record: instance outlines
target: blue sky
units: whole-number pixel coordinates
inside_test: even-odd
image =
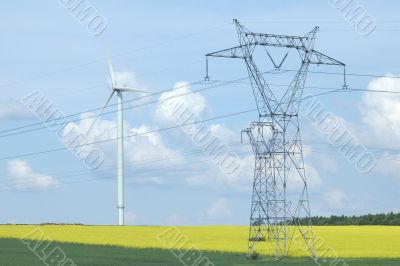
[[[399,74],[397,50],[400,20],[397,13],[400,6],[397,1],[358,1],[376,21],[376,30],[364,37],[349,24],[328,1],[126,1],[92,1],[90,3],[107,19],[107,27],[101,38],[93,36],[57,1],[13,1],[2,4],[0,29],[2,33],[0,86],[3,94],[0,104],[0,131],[38,122],[37,118],[21,106],[18,100],[39,89],[65,114],[81,112],[103,105],[109,92],[102,40],[106,42],[119,78],[133,85],[156,92],[171,89],[179,82],[191,83],[202,80],[205,74],[204,54],[237,45],[238,41],[232,19],[236,18],[253,31],[260,32],[301,35],[319,25],[315,48],[347,64],[347,72],[374,75]],[[240,146],[240,131],[257,118],[255,112],[205,123],[215,135],[231,146],[243,161],[243,169],[238,179],[230,179],[179,129],[166,131],[130,139],[126,145],[128,161],[134,163],[126,167],[126,208],[128,224],[247,224],[251,197],[252,163],[248,145]],[[339,118],[361,143],[377,156],[378,164],[369,174],[360,174],[305,117],[301,124],[307,172],[310,176],[310,197],[312,213],[316,215],[353,214],[400,211],[396,201],[400,188],[398,153],[400,136],[400,98],[395,94],[356,92],[330,94],[318,97],[327,111]],[[20,158],[9,158],[17,155],[64,147],[51,129],[45,129],[9,136],[0,136],[0,214],[0,223],[75,222],[93,224],[115,224],[116,208],[115,151],[113,143],[99,145],[106,155],[103,171],[90,171],[68,150]],[[231,84],[184,97],[199,117],[205,119],[255,108],[249,84]],[[156,102],[140,108],[131,108],[125,111],[126,131],[137,133],[166,127],[174,124],[158,112],[158,96],[150,98]],[[232,80],[247,76],[244,63],[237,60],[211,59],[210,64],[211,79]],[[350,89],[400,90],[397,79],[348,76]],[[342,76],[310,73],[306,86],[341,88]],[[92,140],[102,140],[115,134],[115,113],[102,116]],[[338,68],[313,66],[311,70],[337,72]],[[84,130],[89,121],[84,119],[74,125]],[[321,90],[306,88],[305,94],[319,94]],[[194,85],[186,90],[202,89],[206,85]],[[144,103],[148,100],[141,100],[130,104]],[[276,78],[274,82],[287,83]]]

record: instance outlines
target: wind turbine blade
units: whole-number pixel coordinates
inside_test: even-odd
[[[115,89],[123,92],[138,92],[151,94],[152,92],[145,90],[138,89],[129,87],[125,87],[125,86],[123,87],[115,87]]]
[[[110,55],[108,50],[105,46],[104,50],[105,48],[105,52],[108,68],[109,76],[111,80],[112,88],[113,88],[113,90],[116,85],[115,77],[114,72],[111,61]]]
[[[104,110],[107,106],[111,99],[115,91],[114,89],[109,96],[105,104],[95,117],[94,121],[93,122],[87,131],[86,134],[89,135],[94,126],[98,119],[102,114]]]

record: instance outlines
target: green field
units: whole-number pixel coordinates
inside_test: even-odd
[[[255,260],[246,259],[248,227],[244,226],[188,226],[176,227],[154,226],[128,226],[124,227],[114,226],[54,225],[0,225],[0,266],[7,265],[59,265],[52,263],[44,263],[35,252],[45,259],[47,255],[57,248],[61,248],[72,261],[79,265],[105,265],[110,266],[129,265],[192,266],[199,257],[210,260],[213,264],[201,264],[195,266],[242,265],[296,265],[300,266],[311,265],[323,265],[338,266],[349,265],[400,266],[400,227],[396,226],[318,226],[314,227],[316,239],[316,252],[319,264],[309,258],[310,254],[297,246],[292,247],[288,258],[277,262],[272,256],[274,249],[273,242],[258,242],[257,250],[261,255]],[[170,249],[182,255],[188,263],[184,264],[174,255]],[[340,257],[345,263],[331,260]],[[194,251],[185,253],[187,249]],[[48,256],[51,260],[55,256]],[[47,243],[52,243],[47,247]]]
[[[58,246],[78,265],[93,266],[176,266],[183,265],[169,250],[155,249],[139,249],[104,246],[60,243],[54,244]],[[18,239],[0,239],[0,265],[5,266],[41,266],[45,264]],[[203,255],[213,262],[215,266],[224,265],[222,266],[241,265],[292,265],[299,266],[318,265],[309,259],[286,259],[281,261],[277,261],[267,258],[255,260],[246,259],[245,254],[232,254],[212,252],[203,252]],[[369,266],[400,266],[400,259],[387,259],[383,260],[375,259],[345,259],[348,266]],[[329,265],[330,261],[326,263],[320,265]]]

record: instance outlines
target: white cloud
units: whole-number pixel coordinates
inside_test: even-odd
[[[132,72],[124,71],[116,71],[114,75],[115,75],[115,77],[116,85],[119,86],[128,87],[137,88],[140,86],[138,80],[137,82],[136,74]]]
[[[320,187],[322,181],[318,172],[316,168],[311,164],[306,162],[304,167],[305,167],[307,182],[308,185],[310,189],[314,189]]]
[[[131,138],[128,138],[125,143],[127,159],[136,162],[151,160],[155,158],[172,158],[166,162],[166,165],[169,165],[181,162],[183,159],[179,153],[167,147],[161,137],[160,133],[155,132],[144,134],[143,133],[149,132],[155,129],[151,127],[146,125],[142,125],[137,128],[131,128],[127,131],[129,135],[133,135],[142,134]],[[159,163],[159,165],[163,165],[163,163]]]
[[[179,152],[168,147],[164,142],[160,133],[156,132],[150,132],[157,129],[146,125],[142,125],[138,127],[132,127],[128,121],[124,121],[124,137],[125,165],[129,169],[130,165],[136,169],[141,168],[156,168],[160,166],[170,166],[182,162],[183,158]],[[91,130],[87,138],[86,142],[95,142],[112,139],[114,140],[99,144],[99,148],[106,154],[106,161],[110,164],[115,164],[116,158],[116,149],[117,125],[115,120],[107,120],[99,118]],[[64,130],[66,133],[70,127],[76,127],[81,133],[86,133],[95,120],[92,118],[85,119],[93,114],[86,114],[81,116],[79,124],[71,123]],[[159,177],[153,176],[146,179],[135,179],[140,183],[153,183],[160,184],[164,182]]]
[[[254,177],[254,155],[249,151],[250,147],[249,144],[246,150],[248,153],[240,157],[240,167],[237,175],[226,175],[219,167],[215,165],[213,161],[204,164],[202,170],[196,172],[199,173],[186,177],[186,183],[191,186],[210,187],[218,190],[225,189],[234,189],[238,191],[247,192],[252,191],[252,184]],[[318,171],[311,162],[310,159],[306,157],[305,165],[304,166],[306,170],[306,179],[309,190],[315,190],[321,188],[322,180]],[[289,175],[287,187],[291,193],[301,192],[304,186],[303,181],[297,172],[296,169],[292,168]]]
[[[348,195],[345,191],[337,188],[333,188],[326,191],[323,195],[323,204],[317,203],[317,205],[320,204],[319,209],[322,209],[324,213],[330,213],[330,214],[334,213],[338,214],[353,213],[360,213],[360,211],[366,210],[365,206],[363,201],[357,200],[353,194]],[[367,209],[367,210],[371,208],[371,203]],[[360,195],[356,196],[359,197]]]
[[[400,94],[367,92],[363,96],[360,108],[363,123],[368,127],[366,131],[368,134],[367,139],[378,144],[382,144],[391,145],[391,143],[400,141]],[[383,90],[387,91],[400,92],[400,79],[382,77],[371,81],[368,86],[367,90]]]
[[[382,174],[398,176],[397,175],[400,169],[400,164],[394,157],[399,156],[398,152],[394,152],[390,150],[393,146],[393,143],[400,142],[400,79],[396,78],[382,77],[372,80],[368,85],[367,90],[372,90],[398,92],[396,93],[386,93],[366,92],[363,94],[360,106],[360,110],[362,117],[362,121],[365,127],[363,131],[363,140],[375,146],[387,147],[388,149],[377,162],[377,166],[373,169]],[[389,73],[387,76],[393,76],[400,77]],[[375,149],[373,152],[376,153]]]
[[[349,208],[350,204],[348,196],[345,192],[339,189],[332,189],[327,191],[324,195],[325,200],[329,207],[330,207],[336,210],[344,210]]]
[[[165,223],[167,225],[174,226],[178,226],[187,224],[187,218],[179,214],[174,214],[170,215],[166,218]]]
[[[189,176],[185,179],[187,184],[191,186],[208,187],[218,190],[225,189],[234,189],[240,191],[247,191],[251,190],[251,185],[253,180],[254,160],[253,155],[249,155],[240,158],[240,167],[237,175],[228,175],[223,172],[213,161],[209,161],[203,165],[202,169],[201,169],[196,172],[197,174]]]
[[[240,135],[236,133],[230,129],[225,126],[221,124],[213,124],[208,127],[213,135],[214,136],[226,143],[240,142]]]
[[[251,191],[254,173],[254,156],[249,145],[235,147],[227,145],[233,152],[239,151],[240,168],[237,175],[228,175],[215,163],[218,159],[209,157],[205,153],[195,160],[203,162],[199,164],[187,166],[182,170],[172,166],[177,166],[186,161],[181,153],[170,147],[177,144],[179,148],[187,146],[191,149],[196,145],[190,142],[190,136],[183,142],[181,137],[176,144],[170,138],[167,143],[158,132],[142,134],[156,129],[148,125],[143,125],[132,128],[126,120],[124,127],[124,135],[138,135],[124,140],[126,161],[134,164],[135,171],[139,168],[146,169],[146,174],[135,175],[134,182],[141,184],[163,185],[169,182],[185,182],[185,185],[212,188],[216,190],[232,189],[247,193]],[[89,142],[100,141],[116,137],[116,125],[115,120],[109,120],[99,119],[89,135]],[[182,82],[175,85],[176,89],[161,95],[155,111],[155,116],[158,120],[163,122],[167,121],[172,122],[170,115],[164,109],[165,100],[169,97],[190,92],[190,88],[187,83]],[[186,95],[167,100],[182,104],[189,107],[189,111],[196,115],[201,115],[206,109],[206,100],[199,92]],[[211,124],[207,129],[224,144],[239,142],[240,135],[224,125],[220,124]],[[316,169],[307,163],[307,176],[310,188],[319,187],[321,180]],[[111,154],[109,161],[115,164],[115,141],[100,144],[105,154]],[[72,124],[82,132],[86,132],[92,123],[94,119],[83,119],[77,124]],[[299,187],[300,180],[294,180],[290,187]],[[171,158],[168,160],[160,160],[155,162],[154,158]],[[168,171],[162,170],[165,165]],[[130,164],[126,163],[127,169]]]
[[[400,181],[399,175],[398,175],[400,168],[400,159],[399,161],[400,154],[391,154],[387,152],[385,152],[379,159],[375,168],[373,169],[377,171],[377,172],[382,173],[391,177],[398,178],[396,179]]]
[[[10,100],[0,103],[0,120],[17,120],[30,119],[34,118],[34,115],[30,112],[28,108],[24,106],[21,102],[14,99],[10,99]]]
[[[136,178],[136,182],[139,184],[144,184],[161,185],[165,183],[165,182],[162,177],[155,176],[151,176],[149,177],[138,177]]]
[[[155,117],[159,120],[163,122],[170,123],[177,123],[174,119],[173,114],[174,109],[171,109],[171,107],[182,106],[187,109],[187,112],[199,116],[205,111],[206,107],[206,100],[201,94],[197,93],[191,93],[191,89],[189,83],[185,82],[177,82],[174,87],[175,89],[171,91],[163,93],[160,95],[158,104],[155,111]]]
[[[339,168],[338,162],[336,160],[325,154],[319,154],[316,158],[318,163],[316,164],[324,170],[331,174],[335,174],[338,172]]]
[[[17,187],[22,190],[30,188],[46,188],[58,185],[58,181],[54,177],[47,175],[37,173],[30,167],[26,161],[17,159],[9,161],[7,166],[9,174],[15,183]]]
[[[178,132],[179,135],[175,135],[178,141],[181,146],[187,144],[203,150],[204,154],[201,158],[205,161],[200,168],[198,167],[190,174],[185,177],[185,180],[188,185],[195,186],[213,187],[217,188],[239,186],[243,183],[239,175],[233,174],[225,174],[220,163],[225,159],[228,154],[237,161],[241,161],[240,157],[233,156],[234,149],[229,146],[234,141],[239,142],[240,136],[222,124],[217,124],[207,125],[199,124],[192,127],[197,129],[205,131],[216,140],[211,142],[227,152],[215,157],[207,151],[217,147],[208,147],[203,146],[198,142],[193,141],[192,136],[184,135],[191,130]],[[155,118],[162,123],[172,124],[174,125],[186,122],[199,121],[201,116],[206,111],[207,107],[206,99],[199,93],[192,93],[189,84],[185,82],[178,82],[175,86],[175,90],[164,93],[159,97],[159,101],[155,111]],[[180,118],[184,119],[188,118],[188,121],[176,121]],[[182,117],[179,115],[184,112]],[[180,110],[176,113],[173,111]]]
[[[232,213],[228,200],[224,198],[220,198],[213,202],[211,206],[204,211],[204,218],[212,220],[225,219],[230,217]]]
[[[149,224],[149,220],[147,216],[145,215],[140,215],[133,211],[128,209],[126,209],[125,212],[125,223],[128,225],[142,225]]]

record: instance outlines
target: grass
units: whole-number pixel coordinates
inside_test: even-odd
[[[0,238],[21,238],[39,227],[45,236],[57,242],[76,243],[95,245],[107,245],[140,249],[164,249],[168,247],[157,238],[171,227],[141,226],[129,226],[125,227],[109,226],[70,226],[54,225],[40,226],[28,225],[24,226],[18,225],[5,225],[0,227]],[[392,226],[323,226],[314,228],[317,241],[320,246],[317,250],[318,254],[324,254],[324,257],[357,258],[400,258],[400,227]],[[197,227],[178,227],[180,234],[188,239],[197,248],[203,251],[229,253],[246,253],[248,228],[244,226],[202,226]],[[271,242],[262,242],[257,252],[264,256],[272,256],[274,249]],[[304,247],[293,245],[288,255],[295,257],[308,257]],[[25,237],[32,239],[38,239],[37,232]]]
[[[183,265],[169,250],[161,249],[137,249],[106,246],[63,243],[54,243],[51,245],[60,247],[66,254],[68,258],[70,258],[79,266],[129,266],[133,265],[138,266],[176,266]],[[205,256],[216,266],[239,266],[252,265],[256,266],[261,265],[286,266],[292,265],[297,266],[313,266],[317,264],[309,259],[287,259],[280,261],[276,261],[270,258],[266,258],[255,260],[249,260],[242,254],[214,252],[203,252],[203,256]],[[0,265],[5,266],[42,266],[46,265],[18,239],[0,239]],[[345,259],[348,266],[400,266],[400,259]],[[329,261],[322,264],[320,265],[330,265]]]

